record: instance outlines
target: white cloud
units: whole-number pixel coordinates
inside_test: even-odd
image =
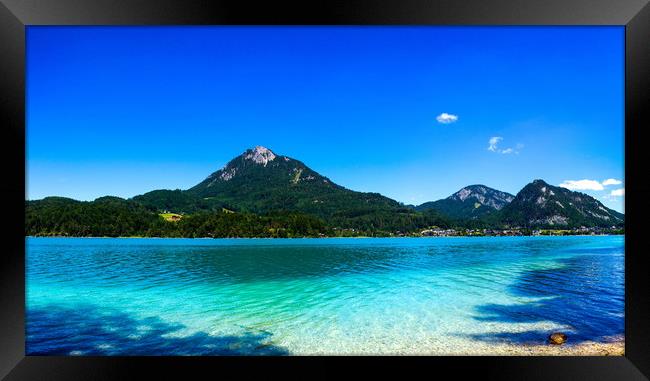
[[[621,182],[623,181],[611,178],[602,182],[603,187],[604,186],[613,185],[618,185],[623,183]]]
[[[566,180],[558,186],[566,188],[570,190],[603,190],[604,188],[602,184],[595,180],[582,179],[584,180]]]
[[[619,188],[621,189],[612,190],[610,193],[611,196],[624,196],[625,194],[625,188]]]
[[[436,117],[436,120],[440,123],[444,124],[448,124],[456,122],[458,120],[458,116],[456,115],[446,113],[442,113]]]
[[[503,139],[504,138],[496,136],[498,137],[491,137],[489,140],[489,145],[488,150],[493,152],[497,152],[498,150],[497,146],[499,142],[503,140]]]
[[[513,153],[518,154],[520,149],[521,149],[525,146],[523,144],[519,143],[516,145],[516,149],[511,147],[503,149],[499,149],[498,145],[503,139],[502,137],[496,136],[495,137],[491,137],[489,140],[489,145],[487,149],[492,152],[495,152],[503,154],[509,154]]]

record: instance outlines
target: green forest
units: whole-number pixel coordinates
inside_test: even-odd
[[[433,212],[420,214],[406,208],[399,212],[353,213],[333,217],[329,223],[323,219],[306,213],[291,211],[276,211],[259,214],[247,212],[234,212],[227,210],[196,210],[192,213],[186,213],[177,221],[168,221],[151,207],[133,200],[127,200],[115,197],[104,197],[88,202],[59,197],[49,197],[42,200],[26,202],[25,235],[30,236],[61,236],[82,237],[86,236],[107,237],[183,237],[187,238],[210,237],[216,238],[239,237],[281,238],[301,237],[372,236],[388,236],[397,231],[406,233],[413,232],[432,226],[449,227],[451,222]]]

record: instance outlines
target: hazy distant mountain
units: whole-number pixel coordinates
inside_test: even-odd
[[[436,201],[424,203],[416,207],[416,210],[421,211],[433,209],[444,215],[454,219],[477,219],[500,210],[514,199],[513,195],[482,185],[471,185],[461,189],[447,198]]]
[[[538,179],[527,185],[518,193],[512,201],[500,211],[500,222],[515,226],[529,226],[533,227],[544,226],[562,227],[597,226],[609,227],[624,225],[624,215],[606,207],[599,201],[588,195],[580,192],[576,192],[560,187],[550,185],[543,181]]]

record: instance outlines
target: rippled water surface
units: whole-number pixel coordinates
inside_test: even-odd
[[[551,330],[570,332],[571,342],[605,341],[624,334],[624,238],[620,236],[574,237],[397,238],[373,239],[119,239],[97,238],[27,238],[27,324],[27,354],[80,355],[126,355],[355,354],[378,353],[469,354],[488,353],[495,343],[528,344],[543,343]]]

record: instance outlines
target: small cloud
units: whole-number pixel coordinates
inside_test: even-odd
[[[436,120],[440,123],[444,124],[448,124],[456,122],[458,120],[458,116],[456,115],[446,113],[442,113],[436,117]]]
[[[610,196],[624,196],[625,194],[625,188],[621,188],[619,189],[613,190],[610,192]]]
[[[595,180],[582,179],[584,180],[566,180],[558,186],[571,190],[603,190],[604,188],[602,184]]]
[[[603,187],[604,186],[613,185],[619,185],[623,183],[621,182],[623,181],[611,178],[602,182]]]
[[[513,153],[518,154],[520,149],[522,149],[524,145],[520,143],[517,144],[515,149],[511,147],[503,149],[499,149],[498,145],[503,139],[502,137],[496,136],[495,137],[491,137],[489,140],[489,145],[487,149],[492,152],[495,152],[503,154],[509,154]]]
[[[497,146],[499,142],[503,140],[503,139],[504,138],[496,136],[498,137],[491,137],[489,140],[489,145],[488,150],[493,152],[497,152],[498,150]]]

